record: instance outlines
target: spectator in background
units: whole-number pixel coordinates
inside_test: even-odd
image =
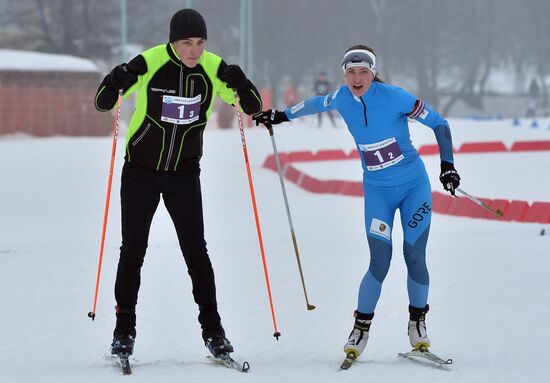
[[[285,89],[283,95],[283,103],[287,109],[288,108],[291,107],[297,104],[299,100],[299,95],[296,89],[293,85],[289,77],[288,79],[288,76],[285,80]]]
[[[526,117],[535,117],[540,93],[539,87],[537,81],[533,78],[529,86],[528,94],[527,103]]]
[[[321,71],[319,75],[315,81],[313,90],[316,96],[324,96],[328,94],[331,90],[332,85],[328,79],[325,72]],[[333,127],[337,127],[336,126],[332,112],[332,111],[328,110],[327,113],[331,121]],[[322,117],[324,113],[318,113],[318,126],[320,129],[322,122]]]

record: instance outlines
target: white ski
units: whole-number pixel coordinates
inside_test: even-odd
[[[398,356],[406,358],[413,359],[418,358],[425,359],[438,365],[438,366],[449,365],[453,363],[453,359],[443,359],[438,356],[427,350],[424,351],[416,349],[413,349],[412,351],[405,353],[398,353]]]
[[[217,357],[210,355],[208,357],[209,359],[226,367],[234,369],[240,372],[244,372],[244,373],[248,372],[250,368],[249,363],[245,361],[241,364],[233,359],[228,353],[223,353]]]

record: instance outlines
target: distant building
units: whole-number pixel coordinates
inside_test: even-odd
[[[113,118],[111,114],[97,112],[94,107],[95,92],[102,78],[99,68],[90,60],[72,56],[35,52],[0,49],[0,135],[6,134],[23,133],[39,136],[66,135],[75,136],[96,136],[107,135],[112,130]]]

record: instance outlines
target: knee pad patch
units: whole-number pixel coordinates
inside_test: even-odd
[[[369,268],[369,270],[372,275],[378,282],[382,283],[386,276],[388,272],[390,266],[392,254],[392,245],[380,240],[375,238],[369,237],[368,240],[371,257]]]
[[[426,259],[425,252],[428,234],[427,229],[419,238],[414,245],[404,242],[404,255],[409,275],[414,282],[424,285],[429,285],[429,276],[426,264]]]

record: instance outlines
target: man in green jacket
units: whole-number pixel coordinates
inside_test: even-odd
[[[238,93],[241,109],[250,116],[262,110],[261,99],[257,90],[237,65],[228,65],[218,56],[205,50],[207,31],[204,19],[196,10],[184,9],[175,13],[171,19],[169,43],[156,46],[143,52],[127,63],[116,66],[103,80],[96,95],[95,104],[99,111],[108,111],[115,106],[120,88],[125,96],[137,90],[136,107],[131,119],[126,140],[126,152],[121,181],[122,242],[115,285],[116,313],[116,325],[111,350],[114,355],[121,353],[132,354],[136,333],[136,315],[135,310],[140,282],[140,273],[146,250],[151,222],[161,196],[175,226],[179,242],[192,282],[194,299],[199,309],[199,319],[205,344],[214,356],[233,351],[233,347],[226,337],[217,308],[214,274],[207,250],[204,235],[199,161],[202,155],[202,137],[216,94],[227,104],[235,104],[234,90]]]

